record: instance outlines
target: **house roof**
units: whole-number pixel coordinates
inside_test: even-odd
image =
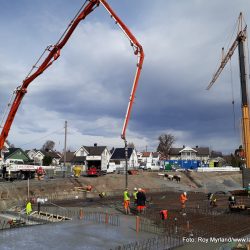
[[[18,151],[21,151],[23,155],[28,159],[26,160],[30,160],[29,156],[20,148],[10,148],[9,147],[8,152],[4,152],[4,158],[6,159],[8,158],[12,158],[10,157]]]
[[[187,147],[183,148],[180,152],[180,153],[186,151],[192,151],[197,153],[197,151],[190,147]]]
[[[197,148],[193,148],[197,151],[197,155],[209,155],[210,154],[209,147],[199,147]]]
[[[67,153],[66,151],[66,162],[71,162],[74,157],[74,152],[72,152],[68,151]],[[64,154],[62,154],[61,159],[59,160],[60,164],[62,162],[64,162]]]
[[[111,157],[111,160],[120,159],[125,159],[125,148],[116,148],[113,153]],[[128,159],[130,158],[134,149],[135,148],[128,148]]]
[[[152,152],[152,157],[154,158],[158,158],[159,157],[159,153],[157,152]]]
[[[142,152],[142,157],[150,157],[151,152]]]
[[[40,152],[42,152],[45,156],[49,156],[49,157],[57,159],[61,158],[61,154],[59,152],[55,151],[44,151],[40,150]]]
[[[87,155],[92,156],[100,156],[106,148],[106,146],[83,146],[88,152],[89,154]]]
[[[45,155],[45,151],[34,149],[29,151],[34,151],[35,152],[35,156],[36,155],[39,153],[43,155],[44,157]]]
[[[209,147],[194,147],[196,148],[191,148],[191,149],[196,151],[198,156],[201,155],[209,155]],[[169,152],[169,155],[180,155],[181,151],[185,148],[171,148]]]

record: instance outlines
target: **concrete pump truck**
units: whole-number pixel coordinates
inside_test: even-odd
[[[122,130],[121,137],[124,141],[125,145],[125,156],[127,156],[127,150],[126,131],[130,117],[136,91],[138,84],[143,63],[144,59],[144,55],[143,48],[128,28],[116,14],[109,5],[106,0],[86,0],[79,11],[70,23],[56,44],[48,46],[43,53],[26,77],[23,81],[21,85],[16,89],[14,93],[15,97],[11,105],[6,119],[0,135],[0,145],[1,157],[3,157],[3,150],[5,141],[8,136],[9,132],[17,111],[22,100],[27,91],[29,84],[45,71],[48,68],[59,58],[62,49],[68,41],[74,31],[80,22],[84,19],[101,4],[109,14],[111,17],[127,37],[134,51],[134,53],[137,57],[137,64],[136,71],[134,79],[126,113]],[[126,179],[126,187],[127,185],[127,177]],[[127,170],[127,163],[126,168]]]

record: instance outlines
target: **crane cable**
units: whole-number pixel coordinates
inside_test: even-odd
[[[3,123],[5,119],[7,112],[9,109],[13,101],[14,94],[16,93],[16,90],[14,91],[13,92],[8,103],[7,104],[7,105],[3,113],[2,119],[1,120],[0,127],[2,128]]]
[[[60,128],[58,129],[53,131],[48,134],[45,135],[39,138],[37,138],[26,143],[20,145],[21,147],[24,146],[31,144],[35,142],[38,142],[48,137],[49,136],[53,135],[54,134],[63,130],[65,128]]]

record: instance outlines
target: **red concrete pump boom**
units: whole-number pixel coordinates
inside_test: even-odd
[[[82,7],[75,17],[71,22],[57,43],[53,45],[47,47],[44,53],[48,51],[49,53],[42,63],[38,66],[33,66],[32,70],[28,75],[23,81],[22,85],[18,87],[15,93],[15,97],[10,109],[4,125],[0,135],[0,151],[3,149],[4,143],[8,135],[11,126],[17,111],[22,100],[27,91],[27,88],[31,82],[46,70],[60,55],[60,51],[68,41],[78,24],[89,14],[96,8],[100,5],[100,2],[119,26],[128,38],[134,50],[134,54],[137,55],[138,59],[137,68],[130,97],[122,131],[121,137],[126,141],[125,136],[126,130],[130,116],[135,95],[141,71],[144,58],[143,48],[127,27],[121,20],[114,12],[106,1],[107,0],[86,0],[85,4]],[[41,58],[39,58],[38,63]]]

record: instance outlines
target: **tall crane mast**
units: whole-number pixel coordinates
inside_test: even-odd
[[[250,169],[250,142],[249,119],[249,109],[248,105],[247,82],[247,70],[246,65],[245,46],[247,35],[247,26],[243,27],[243,16],[241,12],[238,19],[238,30],[236,38],[231,46],[225,56],[223,54],[222,60],[219,67],[215,73],[212,79],[207,88],[208,91],[218,78],[220,74],[229,60],[230,60],[233,54],[238,46],[239,64],[240,73],[241,91],[241,98],[242,120],[242,134],[244,147],[246,164],[246,168]]]
[[[41,64],[37,66],[42,56],[38,60],[36,64],[29,73],[27,77],[23,80],[22,85],[17,88],[15,92],[15,97],[13,102],[11,106],[7,117],[0,135],[0,151],[3,149],[4,143],[7,137],[19,106],[24,96],[27,92],[27,89],[30,83],[34,80],[41,74],[49,67],[51,66],[54,61],[58,59],[61,50],[68,41],[74,31],[80,22],[86,18],[91,12],[101,4],[102,4],[105,9],[115,21],[115,22],[120,28],[128,38],[136,56],[137,56],[137,67],[132,88],[122,130],[121,138],[125,141],[125,149],[127,144],[126,139],[126,131],[128,124],[136,92],[144,59],[144,55],[143,48],[128,28],[116,14],[109,5],[106,0],[86,0],[84,4],[80,10],[71,22],[59,40],[55,45],[51,45],[47,47],[44,53],[48,52],[47,57],[43,60]]]

